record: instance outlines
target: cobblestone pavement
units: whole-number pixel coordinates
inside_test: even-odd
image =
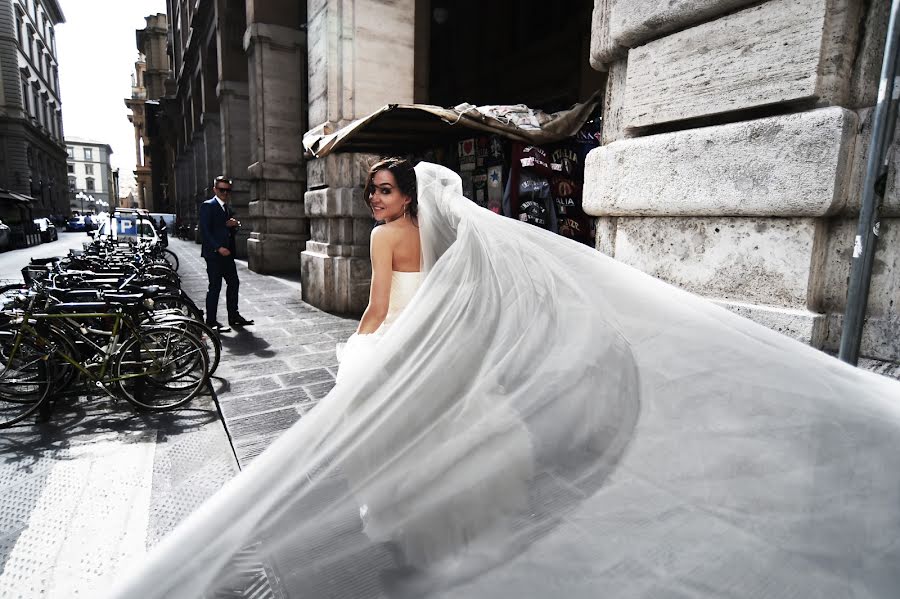
[[[222,334],[223,355],[212,385],[240,465],[245,465],[263,450],[282,432],[293,424],[333,387],[337,366],[334,346],[354,332],[359,321],[322,312],[301,300],[299,283],[250,271],[239,260],[240,294],[239,309],[245,317],[255,320],[255,325]],[[202,309],[204,304],[207,282],[205,262],[200,256],[200,245],[173,239],[168,247],[178,254],[183,288]],[[218,310],[219,321],[226,321],[223,287]]]
[[[239,261],[240,293],[239,308],[243,316],[255,320],[254,325],[222,334],[223,351],[221,361],[212,383],[224,423],[239,463],[243,468],[273,442],[272,441],[304,415],[332,389],[337,369],[335,343],[345,340],[357,327],[358,321],[325,313],[301,301],[299,282],[272,276],[260,275],[248,270],[245,263]],[[231,571],[240,573],[231,591],[221,597],[251,597],[261,599],[290,596],[313,596],[304,591],[302,581],[294,581],[284,575],[290,571],[291,552],[287,551],[275,561],[260,562],[251,547],[232,562]],[[207,284],[206,266],[197,244],[171,239],[169,247],[179,255],[182,286],[200,307],[204,307]],[[219,320],[225,322],[224,288],[218,309]]]

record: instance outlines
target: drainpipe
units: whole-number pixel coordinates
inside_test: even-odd
[[[885,191],[888,150],[891,144],[896,123],[900,85],[896,86],[897,57],[900,40],[900,0],[892,0],[877,103],[875,110],[857,233],[854,242],[848,292],[838,358],[853,365],[857,365],[871,278],[880,222],[878,213]]]

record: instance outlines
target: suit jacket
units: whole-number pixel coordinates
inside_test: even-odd
[[[235,240],[236,228],[228,228],[225,224],[234,214],[229,203],[225,205],[225,211],[220,207],[217,199],[214,197],[201,204],[199,220],[202,243],[201,256],[205,258],[216,255],[218,248],[225,247],[232,252],[232,258],[235,251]]]

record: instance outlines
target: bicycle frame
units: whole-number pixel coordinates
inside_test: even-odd
[[[139,338],[138,329],[125,316],[124,312],[103,312],[55,314],[25,312],[16,321],[19,325],[9,358],[3,366],[4,373],[9,362],[16,354],[26,333],[31,334],[39,343],[48,345],[52,354],[56,355],[72,365],[99,387],[125,380],[142,376],[147,373],[139,373],[114,377],[107,376],[112,360],[121,344],[121,333],[126,327],[134,337]],[[114,318],[113,325],[110,335],[110,343],[105,347],[99,346],[78,330],[78,337],[103,353],[103,358],[99,365],[99,372],[95,372],[81,363],[75,358],[62,351],[54,341],[41,333],[37,324],[42,321],[55,320],[86,320],[93,318]],[[31,318],[36,321],[34,325],[30,323]]]

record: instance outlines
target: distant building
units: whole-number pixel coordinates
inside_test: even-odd
[[[125,104],[132,111],[128,118],[135,128],[135,143],[136,165],[134,170],[137,192],[137,201],[139,206],[153,211],[170,212],[171,208],[167,191],[170,184],[166,177],[170,169],[162,168],[152,169],[152,165],[164,166],[167,160],[166,149],[162,144],[152,144],[153,137],[158,137],[153,130],[158,119],[153,118],[159,109],[159,99],[166,94],[166,81],[171,75],[166,47],[168,22],[165,13],[146,16],[146,28],[136,31],[136,42],[140,57],[135,64],[135,72],[133,76],[131,97],[125,99]]]
[[[138,202],[135,196],[133,191],[129,191],[127,195],[119,198],[118,206],[124,208],[138,208]]]
[[[57,0],[0,0],[0,188],[25,198],[20,203],[32,217],[64,212],[67,207],[66,162],[59,86],[55,26],[66,21]]]
[[[69,198],[68,212],[96,212],[106,211],[115,206],[117,193],[110,161],[111,147],[105,143],[78,138],[67,138],[66,143]]]

